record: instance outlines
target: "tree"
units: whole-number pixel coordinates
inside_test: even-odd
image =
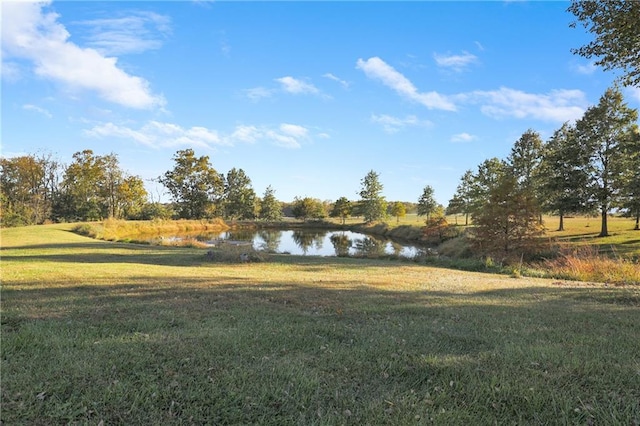
[[[252,219],[256,217],[256,196],[255,192],[251,186],[251,181],[242,169],[233,168],[227,173],[224,194],[224,213],[225,217],[233,219]]]
[[[383,187],[379,180],[379,174],[372,170],[361,180],[361,190],[359,194],[361,198],[360,206],[365,222],[370,223],[375,221],[384,219],[386,211],[386,200],[381,194]]]
[[[485,205],[491,190],[499,183],[507,169],[505,162],[495,157],[481,162],[476,173],[472,175],[470,189],[468,195],[470,200],[469,207],[472,217],[482,211]]]
[[[343,226],[346,222],[346,218],[350,216],[353,210],[353,206],[351,202],[345,197],[340,197],[334,204],[332,209],[330,213],[330,217],[341,217]]]
[[[576,49],[572,49],[572,53],[588,58],[597,57],[596,65],[600,65],[606,70],[619,69],[624,72],[619,81],[626,86],[640,87],[640,2],[633,0],[610,0],[604,1],[582,0],[573,0],[568,9],[588,31],[594,35],[595,39],[586,45]],[[575,28],[577,23],[573,22],[570,26]]]
[[[275,192],[271,186],[268,186],[266,189],[263,197],[260,204],[260,211],[259,215],[260,219],[271,221],[277,221],[281,220],[282,216],[282,204],[277,200],[275,196]]]
[[[118,188],[117,206],[118,216],[130,219],[139,219],[142,215],[142,210],[147,201],[148,194],[144,186],[144,181],[138,176],[126,176]]]
[[[309,219],[323,219],[326,215],[323,203],[319,200],[314,198],[308,197],[300,198],[296,197],[293,204],[292,211],[295,218],[305,221]]]
[[[640,230],[640,131],[636,125],[623,148],[624,150],[624,160],[626,164],[624,168],[622,179],[623,179],[623,184],[621,196],[622,201],[621,206],[624,210],[625,215],[631,217],[635,217],[635,225],[634,230]]]
[[[624,103],[622,94],[616,86],[607,90],[600,99],[598,105],[588,108],[584,115],[576,124],[576,132],[578,140],[588,151],[590,160],[588,167],[590,178],[590,188],[593,199],[599,207],[601,215],[601,229],[600,236],[608,236],[608,230],[607,217],[611,208],[620,201],[625,165],[624,152],[629,140],[634,137],[634,131],[638,117],[638,110],[631,109]]]
[[[397,223],[399,223],[399,219],[400,217],[404,217],[406,214],[406,210],[405,205],[401,202],[397,201],[399,202],[392,203],[390,210],[391,215],[395,217],[396,217]]]
[[[447,214],[465,214],[465,226],[468,226],[469,215],[472,209],[474,176],[472,170],[467,170],[461,178],[461,180],[456,189],[456,192],[447,207]]]
[[[418,201],[417,212],[418,216],[427,216],[427,221],[429,221],[431,214],[434,213],[438,205],[434,197],[434,189],[428,185],[424,187],[423,192]]]
[[[175,165],[173,169],[160,176],[159,180],[167,189],[178,206],[178,213],[181,218],[192,219],[204,218],[211,215],[215,210],[224,192],[224,176],[218,173],[210,164],[208,156],[196,157],[192,149],[178,150],[173,158]]]
[[[58,174],[59,164],[48,155],[42,155],[38,157],[30,155],[11,158],[0,158],[0,196],[2,200],[2,213],[1,218],[2,226],[11,226],[33,224],[39,224],[50,218],[53,201],[58,189]]]
[[[498,181],[488,189],[487,197],[482,208],[474,212],[473,219],[475,226],[473,230],[473,240],[477,250],[486,255],[494,256],[504,260],[514,259],[534,253],[540,236],[544,231],[541,224],[536,220],[539,212],[538,206],[533,194],[519,187],[517,179],[511,173],[502,173]]]
[[[588,171],[589,155],[584,146],[578,143],[575,132],[575,127],[565,122],[560,129],[556,130],[543,149],[542,161],[537,173],[540,184],[540,197],[543,201],[541,206],[543,210],[560,215],[558,231],[564,231],[564,216],[568,213],[587,213],[593,208],[589,200],[589,176]]]
[[[93,150],[84,150],[73,154],[73,161],[66,169],[63,176],[61,192],[56,208],[57,215],[66,220],[76,221],[97,220],[108,215],[108,208],[105,199],[105,162],[103,158],[94,154]]]

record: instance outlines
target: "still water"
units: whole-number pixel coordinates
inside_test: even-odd
[[[424,248],[408,244],[396,242],[382,237],[372,236],[350,231],[338,231],[305,229],[285,230],[264,229],[258,230],[251,230],[244,229],[223,232],[165,236],[165,238],[174,239],[194,238],[200,241],[214,246],[221,243],[237,243],[241,242],[252,245],[255,250],[276,253],[285,253],[295,255],[320,256],[375,256],[393,255],[410,258],[419,254]]]

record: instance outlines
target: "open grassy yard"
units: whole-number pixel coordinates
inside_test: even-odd
[[[248,424],[298,425],[387,424],[527,424],[640,425],[640,288],[501,276],[440,269],[412,263],[345,258],[308,258],[273,254],[266,263],[219,263],[206,260],[203,249],[146,246],[92,240],[69,232],[71,224],[2,229],[1,356],[1,421],[8,425],[91,424],[95,425]]]

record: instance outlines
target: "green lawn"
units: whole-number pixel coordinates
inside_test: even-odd
[[[143,246],[91,240],[69,232],[71,224],[2,229],[2,345],[2,424],[17,424],[271,424],[275,425],[394,424],[559,424],[640,425],[640,288],[501,276],[440,269],[411,263],[342,258],[308,258],[273,254],[265,263],[236,264],[207,262],[203,249]]]

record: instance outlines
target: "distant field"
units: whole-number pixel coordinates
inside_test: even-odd
[[[503,276],[447,270],[410,263],[343,258],[307,258],[274,254],[265,263],[217,263],[206,260],[203,249],[144,246],[91,240],[69,232],[70,225],[2,229],[1,419],[3,424],[265,424],[269,425],[388,424],[640,424],[640,288],[539,279],[515,279]]]

